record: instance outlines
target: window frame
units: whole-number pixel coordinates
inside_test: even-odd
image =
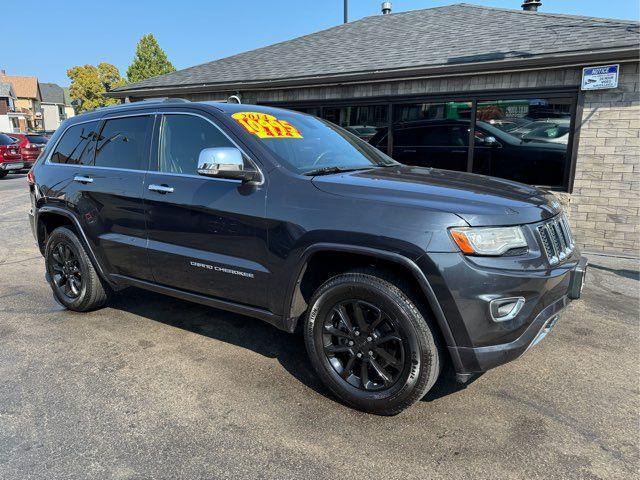
[[[52,161],[53,154],[55,153],[60,143],[69,130],[77,126],[89,123],[96,123],[96,132],[100,131],[102,127],[102,120],[98,118],[75,123],[67,126],[57,139],[49,151],[44,163],[48,165],[80,168],[93,166],[89,164],[71,163],[61,163]],[[95,156],[95,149],[91,160],[92,164]],[[47,142],[45,149],[52,142]],[[90,144],[95,142],[95,138],[91,140]]]
[[[99,139],[108,121],[118,120],[125,118],[146,116],[150,118],[151,125],[150,126],[151,131],[149,136],[148,136],[146,148],[147,154],[146,165],[142,164],[140,169],[133,168],[117,167],[95,165],[95,163],[97,152],[97,146],[98,140],[94,140],[95,146],[91,164],[81,166],[97,169],[136,172],[145,172],[149,171],[151,159],[153,142],[153,134],[157,120],[157,116],[156,112],[140,112],[124,115],[120,115],[104,117],[99,120],[99,125],[97,130]]]
[[[152,147],[149,166],[147,172],[150,174],[187,177],[216,181],[241,183],[243,180],[210,177],[196,174],[165,172],[159,171],[160,139],[160,131],[162,123],[162,117],[168,115],[185,115],[198,117],[209,123],[221,133],[236,148],[242,153],[244,157],[260,175],[260,181],[251,185],[263,185],[266,178],[263,171],[248,153],[245,148],[241,147],[236,140],[229,135],[217,122],[199,112],[184,110],[159,110],[155,112],[156,120],[151,138]]]
[[[388,117],[387,151],[391,157],[393,152],[393,127],[394,123],[393,110],[395,105],[410,103],[429,103],[468,102],[472,103],[470,123],[474,127],[469,129],[467,172],[473,173],[474,149],[473,135],[475,130],[477,106],[478,102],[505,99],[512,100],[536,98],[570,98],[571,102],[570,109],[571,120],[566,155],[567,160],[562,186],[535,185],[549,190],[572,193],[574,183],[580,128],[580,122],[576,119],[581,118],[584,101],[584,96],[577,87],[554,87],[542,89],[498,89],[482,91],[458,92],[431,94],[390,95],[364,98],[360,97],[353,97],[324,100],[258,102],[262,105],[293,109],[302,108],[318,108],[322,119],[325,108],[330,108],[386,104],[389,110]]]

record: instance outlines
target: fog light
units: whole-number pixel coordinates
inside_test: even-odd
[[[497,322],[502,322],[512,320],[521,310],[525,302],[524,297],[514,297],[510,298],[505,298],[492,300],[490,303],[490,310],[492,319]]]

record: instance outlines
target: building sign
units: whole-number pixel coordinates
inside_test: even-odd
[[[583,68],[582,79],[582,90],[589,90],[610,89],[618,87],[619,71],[619,65],[609,65],[607,66],[589,67]]]

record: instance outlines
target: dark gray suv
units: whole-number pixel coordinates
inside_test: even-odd
[[[71,310],[86,311],[103,306],[113,292],[131,285],[259,318],[289,332],[302,329],[311,362],[326,386],[348,405],[377,414],[396,414],[421,398],[433,386],[445,363],[450,363],[460,381],[516,358],[545,336],[569,301],[580,296],[586,264],[577,249],[566,218],[554,196],[529,186],[490,177],[401,165],[346,130],[306,114],[259,106],[165,101],[136,103],[103,109],[69,119],[58,129],[30,173],[32,229],[46,261],[46,275],[57,300]]]

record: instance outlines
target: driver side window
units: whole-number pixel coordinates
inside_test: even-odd
[[[216,127],[204,119],[196,116],[175,114],[177,115],[163,115],[160,128],[159,145],[159,172],[196,175],[199,154],[204,148],[225,147],[234,147],[233,143]]]

